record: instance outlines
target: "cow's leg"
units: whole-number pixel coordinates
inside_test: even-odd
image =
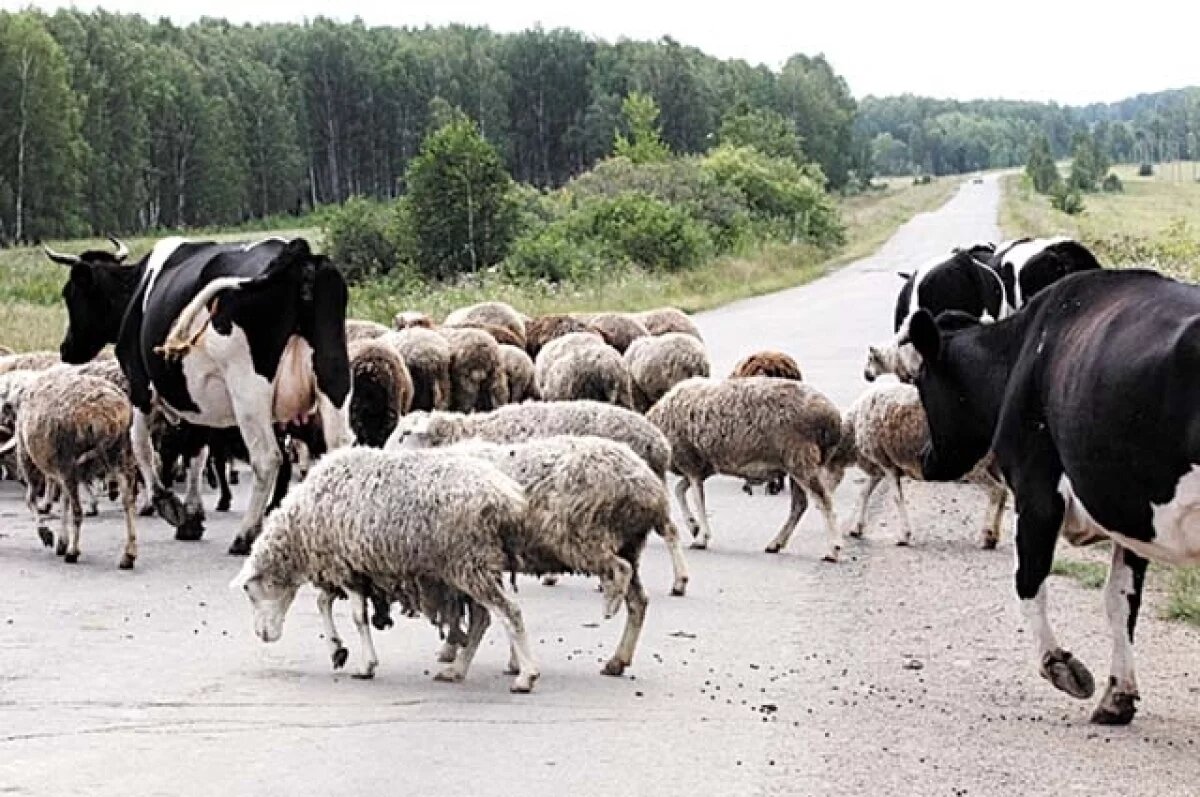
[[[339,669],[344,666],[348,658],[349,653],[343,644],[335,626],[332,609],[336,597],[331,592],[322,589],[319,594],[317,602],[324,630],[326,643],[329,648],[333,669]]]
[[[664,521],[655,528],[657,532],[667,546],[671,560],[673,572],[673,583],[670,594],[674,596],[681,596],[685,594],[689,575],[687,565],[679,532],[676,526],[668,517],[664,517]]]
[[[229,554],[244,555],[249,553],[251,545],[260,532],[268,501],[274,490],[282,459],[272,422],[272,392],[270,384],[263,379],[259,378],[238,386],[232,393],[234,413],[248,451],[254,479],[250,500],[239,530],[229,549]]]
[[[893,472],[891,476],[894,490],[894,498],[900,518],[901,526],[901,533],[895,544],[901,546],[906,546],[910,544],[912,535],[912,529],[902,488],[902,475],[898,472]]]
[[[867,473],[868,477],[860,496],[855,513],[855,520],[849,532],[850,537],[860,538],[863,536],[866,525],[867,512],[870,497],[883,479],[882,473],[878,471],[872,471]]]
[[[266,510],[268,514],[276,509],[285,497],[291,483],[293,468],[284,436],[280,435],[275,438],[280,457],[280,465],[275,480],[271,498]]]
[[[632,662],[636,646],[644,623],[648,602],[648,598],[640,580],[637,569],[635,566],[625,596],[627,612],[626,624],[615,654],[606,664],[602,671],[604,675],[619,676]]]
[[[706,548],[711,541],[713,535],[708,520],[703,477],[689,477],[690,484],[696,497],[696,518],[700,531],[699,537],[693,542],[691,547],[702,549]]]
[[[786,547],[795,529],[808,506],[808,498],[800,482],[793,477],[789,477],[791,492],[791,501],[789,514],[782,527],[765,549],[767,553],[777,553]]]
[[[203,509],[201,488],[208,458],[209,448],[203,445],[188,463],[186,473],[186,490],[184,502],[185,517],[183,523],[177,528],[176,539],[193,541],[201,539],[204,529],[205,514]]]
[[[349,421],[349,407],[350,401],[348,396],[340,409],[323,393],[317,390],[317,413],[320,419],[326,450],[332,450],[348,445],[352,445],[356,440]]]
[[[1136,702],[1139,698],[1134,663],[1133,637],[1141,602],[1141,596],[1147,560],[1114,544],[1112,561],[1105,589],[1105,606],[1113,643],[1110,675],[1105,694],[1091,717],[1093,723],[1111,725],[1127,725],[1136,713]]]
[[[699,532],[699,525],[695,518],[687,497],[687,493],[690,481],[685,477],[681,477],[676,482],[674,488],[675,497],[688,525],[690,532],[694,538],[698,536]]]
[[[231,509],[232,495],[230,487],[230,479],[226,476],[233,473],[231,460],[223,453],[219,456],[213,455],[211,460],[219,494],[218,502],[215,508],[219,512],[227,512]]]
[[[164,485],[155,466],[155,453],[149,428],[147,415],[135,407],[133,411],[133,419],[130,433],[132,446],[139,473],[146,488],[145,493],[149,502],[140,506],[139,513],[143,515],[150,514],[150,509],[157,511],[166,522],[178,528],[186,518],[183,505],[170,489]]]
[[[1094,679],[1084,664],[1060,646],[1047,617],[1046,581],[1052,567],[1054,551],[1064,512],[1063,499],[1052,487],[1058,480],[1053,473],[1043,473],[1041,479],[1026,479],[1018,486],[1017,527],[1014,549],[1016,557],[1015,585],[1026,626],[1032,634],[1039,658],[1041,675],[1062,691],[1082,700],[1094,694]]]

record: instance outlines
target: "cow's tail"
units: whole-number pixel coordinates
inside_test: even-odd
[[[182,358],[198,343],[211,320],[213,311],[209,310],[208,304],[219,292],[237,287],[246,282],[248,278],[232,277],[221,277],[213,280],[202,288],[181,312],[173,324],[164,342],[153,350],[168,360]],[[208,314],[203,324],[193,333],[188,333],[202,311]]]

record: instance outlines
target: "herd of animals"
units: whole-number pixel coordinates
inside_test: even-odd
[[[713,375],[699,329],[679,309],[528,317],[503,302],[485,302],[455,311],[438,323],[421,312],[397,312],[392,327],[346,317],[347,288],[338,268],[301,239],[209,244],[170,237],[133,265],[126,247],[47,256],[70,270],[62,292],[70,322],[59,351],[0,356],[0,453],[7,471],[24,482],[41,541],[71,564],[79,559],[81,517],[100,491],[123,505],[127,533],[119,567],[132,568],[137,556],[137,515],[159,514],[185,540],[203,534],[201,488],[206,472],[223,487],[218,511],[228,510],[234,461],[248,461],[253,491],[229,553],[248,555],[235,581],[251,599],[256,635],[274,642],[300,585],[314,585],[332,665],[345,667],[349,654],[334,623],[333,602],[348,598],[361,643],[360,677],[371,677],[378,663],[370,631],[390,626],[392,608],[430,620],[443,636],[441,680],[463,680],[493,616],[509,635],[513,691],[530,691],[539,676],[519,606],[503,585],[517,575],[584,574],[598,578],[606,618],[627,607],[624,631],[603,673],[618,676],[631,664],[648,606],[638,561],[651,531],[667,545],[674,571],[670,594],[683,596],[689,577],[680,534],[671,519],[667,472],[696,549],[712,544],[704,482],[717,474],[791,491],[790,513],[765,550],[783,550],[811,500],[823,515],[826,561],[837,562],[844,540],[831,498],[850,466],[867,476],[847,533],[863,535],[870,495],[886,479],[902,519],[898,544],[911,542],[902,480],[973,481],[989,493],[981,545],[994,549],[1009,489],[1015,499],[1016,588],[1045,679],[1076,698],[1094,694],[1094,676],[1058,642],[1046,616],[1046,582],[1059,532],[1075,545],[1111,539],[1113,554],[1104,603],[1113,636],[1112,669],[1093,722],[1130,723],[1138,698],[1132,646],[1147,559],[1176,564],[1200,559],[1200,288],[1149,271],[1105,269],[1084,245],[1062,238],[965,245],[906,274],[896,302],[893,339],[866,352],[867,390],[844,412],[804,380],[795,359],[779,351],[752,352],[725,378]],[[62,504],[57,539],[48,524],[54,502]],[[187,483],[184,502],[172,490],[180,477]]]

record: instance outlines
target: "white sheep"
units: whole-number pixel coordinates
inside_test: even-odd
[[[234,585],[244,587],[253,607],[256,636],[269,643],[280,639],[284,619],[300,585],[311,583],[320,590],[318,603],[334,668],[343,666],[348,656],[333,621],[332,604],[342,594],[351,598],[354,622],[361,638],[363,660],[356,677],[372,678],[378,665],[368,621],[367,602],[373,594],[399,601],[407,614],[422,613],[441,627],[455,622],[463,608],[469,614],[468,632],[455,660],[435,676],[437,680],[460,681],[465,677],[493,613],[504,623],[518,670],[511,691],[529,692],[538,676],[520,609],[502,590],[504,571],[512,566],[511,541],[520,535],[526,507],[521,487],[489,464],[468,456],[439,456],[356,447],[331,452],[312,469],[304,482],[290,491],[278,509],[268,516]]]
[[[621,355],[604,341],[602,336],[595,332],[574,332],[550,340],[539,352],[535,361],[535,371],[539,390],[545,400],[566,400],[587,399],[606,402],[629,408],[633,406],[632,385],[629,371]]]
[[[692,335],[676,332],[669,332],[661,335],[641,337],[632,341],[624,354],[624,359],[630,374],[633,390],[634,408],[642,412],[646,411],[676,384],[692,377],[709,377],[711,368],[707,353],[702,342]]]
[[[671,449],[671,470],[685,478],[676,484],[676,496],[696,539],[692,547],[706,548],[713,536],[707,520],[704,481],[711,475],[721,474],[762,481],[782,472],[791,478],[791,511],[782,528],[765,549],[771,554],[785,548],[807,505],[809,494],[816,500],[827,524],[828,546],[824,560],[836,562],[843,544],[831,498],[839,480],[830,467],[842,432],[839,411],[826,397],[803,383],[769,377],[752,377],[720,380],[697,377],[678,383],[645,416],[665,434]],[[686,496],[689,485],[696,495],[698,515],[693,515]]]

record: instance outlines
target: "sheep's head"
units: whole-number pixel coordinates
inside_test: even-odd
[[[281,638],[284,620],[298,590],[299,585],[269,573],[260,572],[254,557],[247,559],[238,575],[231,583],[231,588],[242,587],[249,599],[253,608],[255,633],[263,642],[274,642]]]
[[[864,377],[869,383],[886,374],[894,374],[900,381],[912,383],[915,379],[920,368],[921,358],[912,345],[906,342],[892,342],[882,346],[870,346],[864,371]]]
[[[430,430],[430,416],[428,412],[416,411],[400,418],[394,430],[385,445],[385,450],[406,450],[423,449],[431,447]]]

